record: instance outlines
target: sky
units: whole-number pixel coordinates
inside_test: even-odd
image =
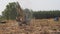
[[[2,14],[2,10],[3,12],[6,7],[6,5],[12,2],[17,2],[18,1],[22,8],[23,9],[27,8],[30,9],[35,10],[33,11],[44,10],[60,10],[60,0],[0,0],[0,16]]]

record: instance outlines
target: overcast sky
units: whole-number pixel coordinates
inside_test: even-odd
[[[25,9],[23,8],[28,8],[34,10],[34,11],[37,10],[60,10],[60,0],[4,0],[0,0],[0,15],[1,13],[4,9],[5,9],[7,4],[11,2],[17,2],[18,1],[22,8]]]

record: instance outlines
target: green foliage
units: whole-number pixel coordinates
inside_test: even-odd
[[[16,3],[14,2],[10,3],[6,6],[6,8],[2,13],[2,14],[4,17],[4,18],[8,20],[9,19],[15,19],[17,15],[16,9],[15,6]]]
[[[60,11],[56,10],[54,11],[39,11],[33,12],[33,17],[35,17],[37,19],[48,18],[53,18],[57,16],[58,17],[60,17]]]
[[[32,13],[32,15],[30,14],[29,17],[33,16],[33,18],[36,18],[36,19],[42,19],[42,18],[53,18],[57,16],[60,17],[60,11],[59,10],[55,10],[55,11],[33,11],[28,9],[24,9],[25,12],[31,12]],[[2,12],[2,17],[3,17],[3,19],[7,19],[8,20],[8,19],[16,19],[16,16],[17,16],[17,10],[16,10],[16,6],[15,7],[16,3],[14,2],[8,4],[6,7],[6,9]],[[30,16],[31,15],[31,16]]]
[[[18,16],[16,8],[16,3],[14,2],[10,3],[6,6],[6,8],[2,13],[3,18],[8,20],[11,19],[16,19],[17,15]],[[24,9],[24,11],[23,9],[24,13],[29,14],[29,18],[32,17],[30,15],[32,15],[28,13],[31,13],[29,9]]]

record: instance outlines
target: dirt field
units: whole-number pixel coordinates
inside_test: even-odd
[[[10,20],[6,23],[4,24],[0,24],[0,34],[60,34],[60,19],[59,21],[55,21],[52,19],[32,19],[30,25],[19,26],[17,22],[14,20]]]

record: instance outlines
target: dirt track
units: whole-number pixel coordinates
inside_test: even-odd
[[[13,20],[11,20],[8,22],[4,24],[0,24],[0,34],[51,34],[50,32],[60,32],[60,21],[57,21],[59,22],[52,20],[54,19],[35,19],[37,20],[33,19],[32,19],[29,27],[29,25],[21,26],[19,26],[17,22]],[[43,32],[44,33],[42,33],[42,32]],[[56,34],[57,33],[55,33],[55,34]]]

